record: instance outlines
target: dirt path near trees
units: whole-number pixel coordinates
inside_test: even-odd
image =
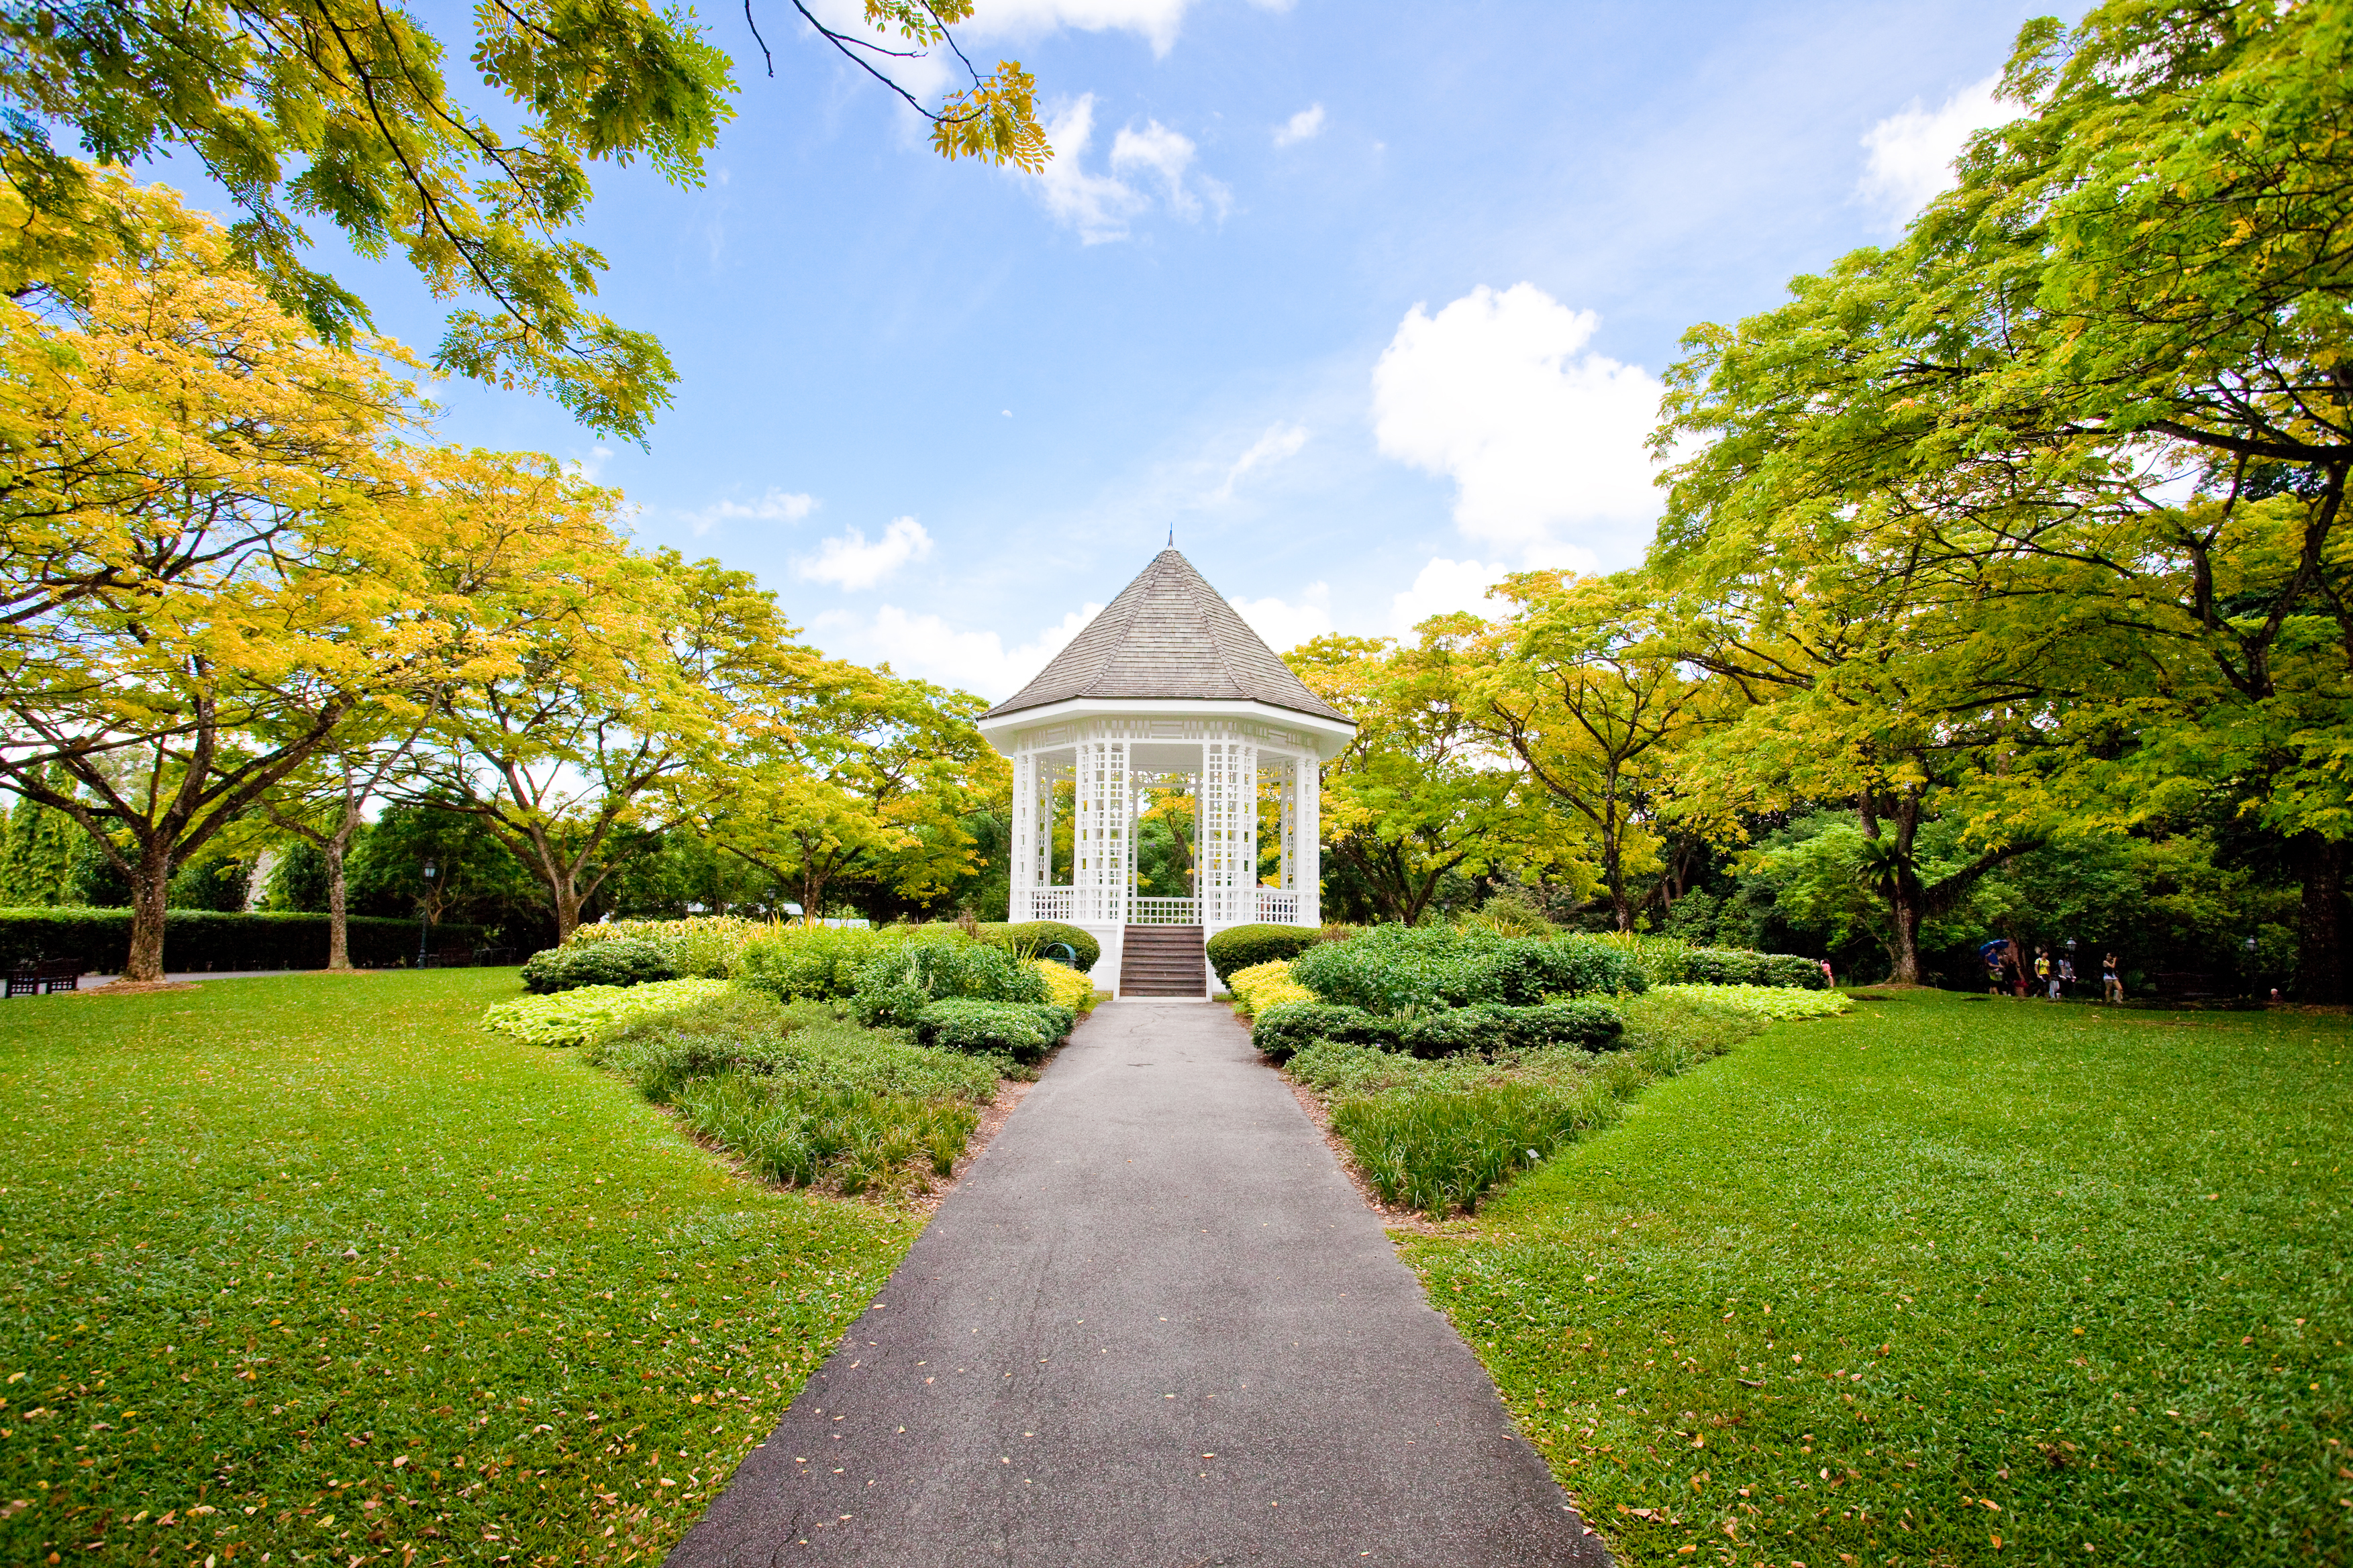
[[[1482,1368],[1423,1295],[1283,1082],[1260,1064],[1231,1015],[1213,1004],[1109,1003],[1086,1022],[945,1203],[873,1306],[670,1561],[679,1568],[797,1563],[959,1566],[983,1562],[1098,1568],[1240,1563],[1605,1565],[1609,1558],[1515,1429]]]

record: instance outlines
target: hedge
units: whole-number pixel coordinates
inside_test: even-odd
[[[322,969],[326,966],[330,917],[322,913],[244,913],[174,910],[166,913],[164,963],[168,972]],[[62,907],[0,910],[0,970],[54,961],[78,961],[84,973],[120,973],[127,960],[132,910],[121,908]],[[415,964],[418,948],[418,923],[413,920],[353,916],[346,921],[350,961],[362,968]],[[433,927],[429,944],[436,954],[446,947],[479,947],[483,928],[452,923]]]
[[[1316,928],[1274,924],[1250,924],[1227,928],[1208,939],[1207,956],[1221,983],[1230,986],[1233,975],[1263,963],[1292,959],[1321,942],[1322,932]]]
[[[1419,1058],[1430,1058],[1512,1047],[1536,1048],[1567,1047],[1603,1050],[1621,1042],[1624,1022],[1615,1008],[1596,999],[1579,999],[1520,1007],[1482,1004],[1421,1016],[1398,1027],[1398,1045]]]
[[[650,942],[617,937],[577,946],[570,945],[543,950],[524,963],[520,973],[526,991],[534,994],[553,994],[586,986],[626,986],[680,978],[678,968],[664,949]]]
[[[1272,1006],[1258,1016],[1251,1029],[1253,1045],[1271,1060],[1280,1063],[1316,1041],[1368,1046],[1389,1050],[1397,1048],[1398,1026],[1396,1021],[1356,1007],[1318,1003],[1292,1002]]]
[[[1071,1009],[1048,1004],[991,1001],[969,998],[946,998],[923,1005],[913,1023],[915,1038],[923,1046],[970,1052],[1005,1052],[1022,1061],[1033,1061],[1071,1032],[1076,1017]]]
[[[1325,1001],[1387,1014],[1410,1008],[1460,1007],[1482,1002],[1530,1006],[1552,995],[1642,991],[1648,983],[1631,956],[1609,942],[1586,937],[1507,938],[1483,929],[1388,925],[1371,929],[1344,941],[1316,944],[1291,962],[1291,978]]]

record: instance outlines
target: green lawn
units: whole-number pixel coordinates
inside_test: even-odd
[[[9,1144],[0,1190],[0,1563],[491,1563],[656,1560],[693,1520],[889,1274],[918,1228],[871,1205],[764,1189],[733,1176],[617,1079],[560,1052],[501,1041],[473,1027],[484,1005],[517,994],[513,970],[261,978],[144,995],[19,998],[0,1005],[0,1089]]]
[[[1593,1523],[1630,1563],[1926,1564],[2046,1563],[2231,1565],[2353,1563],[2353,1432],[2346,1172],[2353,1112],[2353,1035],[2341,1016],[2148,1014],[1915,993],[1835,1020],[1780,1026],[1644,1096],[1622,1127],[1564,1152],[1493,1202],[1471,1237],[1414,1238],[1406,1249]]]

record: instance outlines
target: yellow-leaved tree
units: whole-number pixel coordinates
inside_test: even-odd
[[[418,565],[431,524],[404,511],[404,459],[391,445],[416,406],[393,344],[362,354],[327,345],[233,263],[227,233],[164,192],[107,177],[95,187],[138,243],[91,267],[74,292],[27,284],[0,301],[0,784],[76,819],[131,882],[133,914],[127,978],[161,977],[165,889],[173,869],[321,747],[358,704],[374,695],[430,683],[448,658],[448,628]],[[0,226],[25,216],[0,190]]]

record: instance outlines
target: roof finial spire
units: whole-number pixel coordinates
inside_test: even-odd
[[[1167,542],[1167,547],[1173,549],[1173,524],[1168,529]]]

